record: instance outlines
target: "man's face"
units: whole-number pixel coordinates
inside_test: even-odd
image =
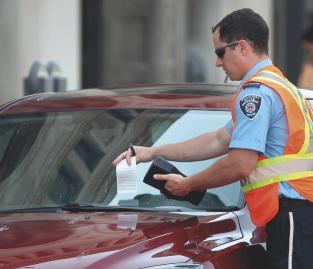
[[[238,48],[238,44],[237,43],[231,46],[224,46],[228,44],[224,42],[220,40],[219,29],[218,29],[214,32],[213,37],[213,41],[215,49],[224,47],[224,55],[221,57],[215,56],[217,57],[216,62],[216,67],[222,67],[226,75],[228,75],[231,80],[241,80],[245,74],[242,70],[240,62],[240,52]]]
[[[303,41],[303,47],[307,54],[309,60],[313,65],[313,42],[305,41]]]

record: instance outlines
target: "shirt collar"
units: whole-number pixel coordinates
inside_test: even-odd
[[[270,57],[259,62],[255,65],[247,72],[243,78],[240,83],[240,88],[244,82],[250,77],[257,72],[263,68],[267,66],[273,65]]]

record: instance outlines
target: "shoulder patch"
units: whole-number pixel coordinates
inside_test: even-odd
[[[252,94],[242,97],[239,101],[240,109],[244,115],[246,117],[250,120],[253,120],[259,111],[262,103],[262,97],[258,95]]]
[[[243,89],[250,88],[260,88],[261,84],[262,83],[253,82],[249,82],[251,83],[245,83],[247,84],[243,85]]]

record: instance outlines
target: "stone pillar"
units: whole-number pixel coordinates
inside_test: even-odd
[[[155,7],[154,22],[151,55],[153,64],[153,81],[166,83],[175,82],[181,82],[185,81],[186,65],[186,0],[157,0]]]
[[[205,82],[210,81],[210,78],[214,76],[210,71],[215,69],[213,62],[215,56],[212,52],[214,51],[211,35],[211,29],[213,21],[215,18],[214,10],[212,4],[209,0],[188,0],[188,17],[189,19],[187,31],[188,35],[187,40],[187,81],[192,82]]]
[[[185,75],[185,12],[186,0],[134,0],[130,1],[118,0],[106,0],[103,5],[104,36],[103,41],[103,47],[104,51],[103,58],[103,75],[100,79],[102,85],[122,84],[133,83],[161,83],[180,82],[184,81]]]

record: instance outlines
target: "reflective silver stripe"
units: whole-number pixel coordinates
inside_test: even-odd
[[[283,86],[293,97],[303,110],[304,112],[306,109],[305,102],[301,94],[297,88],[292,84],[288,81],[277,75],[275,75],[264,71],[260,73],[255,77],[251,80],[254,81],[254,80],[258,81],[258,79],[269,79],[274,81],[270,81],[270,82],[278,84],[278,86]]]
[[[290,231],[289,236],[289,245],[288,262],[288,269],[292,269],[292,263],[293,249],[294,233],[294,224],[293,213],[291,212],[289,212]]]
[[[293,91],[300,96],[302,96],[300,92],[296,86],[291,83],[285,78],[270,71],[260,71],[262,72],[258,73],[256,77],[264,77],[272,79],[277,81],[283,84],[289,89]]]
[[[313,171],[313,158],[309,158],[311,159],[299,159],[289,160],[286,162],[281,161],[283,162],[269,164],[263,167],[258,167],[255,169],[253,171],[245,181],[245,185],[251,183],[259,181],[265,179],[275,177],[283,176],[283,175],[297,172],[308,171]]]
[[[310,132],[310,142],[308,143],[310,143],[308,148],[307,153],[313,152],[313,133],[311,129]]]
[[[300,93],[296,87],[284,78],[280,76],[269,71],[263,71],[259,73],[258,73],[256,77],[252,78],[252,80],[253,82],[253,79],[262,78],[262,77],[271,79],[276,81],[282,84],[290,91],[294,94],[296,95],[296,94],[298,95],[297,98],[300,97]]]
[[[305,177],[312,176],[313,166],[313,158],[310,154],[302,155],[304,154],[313,152],[313,124],[308,112],[304,99],[298,89],[285,78],[270,71],[265,71],[260,72],[249,81],[253,82],[253,81],[267,84],[267,83],[275,85],[286,90],[299,106],[305,118],[306,124],[304,130],[306,138],[299,153],[295,152],[295,154],[287,157],[288,158],[283,158],[284,156],[273,158],[268,158],[269,162],[259,162],[255,170],[246,179],[241,181],[244,192],[260,187],[268,185],[277,182],[300,178],[301,177]]]
[[[271,79],[276,81],[284,85],[291,93],[301,105],[302,108],[306,115],[307,115],[307,108],[305,104],[305,100],[301,93],[296,86],[291,83],[287,80],[269,71],[262,71],[255,77],[251,80],[253,81],[253,79],[262,78],[262,77]]]
[[[311,107],[308,102],[309,101],[306,101],[306,105],[305,108],[306,106],[305,114],[306,112],[306,117],[310,127],[311,135],[312,137],[313,129],[313,123],[310,115],[308,110],[312,108]]]
[[[296,100],[301,106],[304,111],[306,111],[305,100],[302,95],[301,93],[296,86],[291,83],[286,79],[279,76],[269,71],[262,71],[255,77],[251,80],[255,79],[260,78],[260,79],[265,78],[271,79],[277,82],[277,83],[281,83],[293,96]]]
[[[296,86],[291,83],[286,79],[270,71],[261,71],[261,72],[257,74],[257,76],[251,79],[251,81],[264,78],[272,79],[278,83],[280,83],[285,87],[287,88],[290,93],[295,99],[302,109],[303,112],[310,131],[310,140],[307,152],[313,152],[313,123],[309,114],[308,109],[306,105],[305,100],[302,95],[301,93]]]

